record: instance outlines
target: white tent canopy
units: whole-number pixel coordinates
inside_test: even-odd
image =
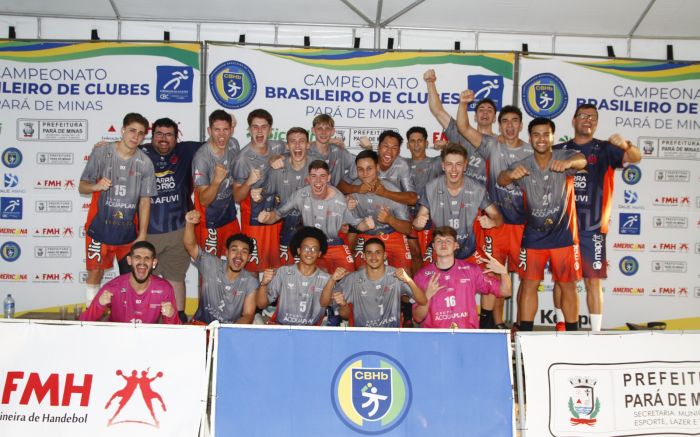
[[[525,42],[531,52],[607,55],[607,46],[611,46],[618,57],[666,58],[668,44],[673,46],[675,59],[696,60],[700,58],[700,28],[696,25],[700,12],[700,2],[689,0],[492,0],[290,0],[202,0],[198,1],[66,0],[51,2],[44,0],[0,1],[0,24],[14,27],[18,38],[65,39],[89,39],[92,30],[97,30],[100,39],[121,40],[162,40],[165,32],[169,32],[171,40],[207,40],[236,41],[245,34],[247,43],[302,45],[307,35],[312,46],[352,47],[358,37],[361,48],[387,48],[390,37],[396,49],[454,49],[457,41],[461,50],[520,50]]]

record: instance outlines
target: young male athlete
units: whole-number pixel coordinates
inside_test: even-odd
[[[202,219],[200,211],[193,210],[188,212],[185,217],[186,221],[183,242],[185,248],[199,271],[202,283],[200,290],[198,307],[193,319],[196,322],[208,324],[216,320],[223,323],[251,324],[254,318],[256,309],[255,298],[255,292],[259,285],[257,276],[248,272],[244,268],[249,259],[252,252],[253,243],[251,239],[240,232],[229,237],[226,242],[225,260],[206,252],[199,247],[195,238],[195,227]]]
[[[520,249],[525,220],[522,191],[515,185],[501,187],[496,181],[500,172],[507,169],[514,163],[532,155],[534,151],[530,145],[519,138],[519,134],[522,128],[522,112],[514,106],[504,106],[497,117],[501,135],[497,137],[485,134],[470,125],[466,107],[474,100],[474,91],[468,90],[461,93],[457,119],[457,126],[461,134],[470,142],[481,157],[489,162],[486,186],[489,196],[503,217],[504,225],[483,231],[483,239],[478,245],[484,247],[485,252],[489,253],[501,263],[508,266],[510,271],[517,272],[518,268]],[[493,307],[493,325],[504,330],[503,317],[504,299],[488,295],[482,301],[484,307],[489,308]],[[482,310],[482,318],[489,317],[489,310]]]
[[[222,110],[215,110],[209,116],[209,125],[207,129],[210,138],[196,153],[193,160],[193,174],[195,190],[195,207],[200,213],[202,218],[195,229],[197,241],[200,247],[206,252],[216,256],[222,255],[226,251],[225,243],[230,236],[240,232],[240,226],[236,217],[237,213],[236,206],[233,196],[233,169],[239,153],[236,142],[232,147],[231,137],[233,133],[233,120],[231,115]]]
[[[105,284],[99,291],[85,312],[81,313],[80,320],[85,321],[97,321],[101,319],[107,309],[110,308],[109,321],[124,323],[156,323],[160,320],[166,324],[181,324],[177,312],[177,308],[172,287],[166,280],[151,274],[157,263],[155,247],[147,241],[138,241],[132,245],[126,259],[132,270],[113,279]]]
[[[280,266],[276,271],[272,269],[266,269],[256,295],[257,306],[261,309],[265,308],[272,302],[277,302],[277,308],[270,322],[285,325],[303,325],[310,326],[320,324],[326,308],[320,304],[321,292],[330,278],[329,274],[317,267],[317,259],[327,251],[327,238],[321,230],[310,227],[303,227],[297,231],[289,247],[300,259],[298,264]]]
[[[260,211],[270,211],[274,206],[274,195],[263,196],[260,201],[251,200],[251,190],[257,188],[263,188],[266,183],[271,161],[284,152],[284,142],[268,140],[273,124],[272,114],[263,109],[257,109],[250,112],[247,118],[251,140],[242,150],[234,166],[234,197],[236,201],[240,202],[243,233],[251,237],[255,243],[251,258],[246,268],[251,271],[260,272],[268,268],[280,266],[281,262],[278,252],[280,239],[281,223],[266,225],[257,221]]]
[[[80,178],[79,194],[90,194],[92,197],[85,227],[86,231],[86,265],[87,269],[86,290],[86,298],[88,305],[97,292],[105,270],[111,268],[116,257],[120,265],[120,271],[125,271],[129,267],[123,260],[129,252],[133,242],[146,240],[151,202],[150,197],[156,195],[156,184],[153,165],[148,157],[138,148],[145,136],[149,126],[148,122],[141,114],[129,113],[124,117],[120,140],[102,147],[94,148]]]
[[[387,257],[384,244],[380,238],[371,238],[365,242],[363,249],[366,267],[350,274],[341,267],[337,268],[323,291],[320,301],[322,305],[330,305],[332,299],[339,308],[340,316],[346,319],[352,318],[354,327],[401,327],[401,306],[402,298],[412,299],[421,304],[425,304],[427,300],[423,291],[413,280],[404,269],[386,266],[385,262]],[[352,313],[349,305],[352,304]]]
[[[150,219],[148,229],[149,240],[155,247],[160,261],[157,265],[154,273],[166,279],[173,287],[181,321],[186,322],[185,307],[185,278],[189,265],[189,257],[182,244],[186,212],[192,208],[191,196],[192,192],[192,163],[194,155],[201,145],[201,142],[178,142],[178,124],[170,118],[161,118],[154,122],[152,128],[152,143],[139,148],[151,159],[155,172],[157,195],[151,199]]]
[[[600,331],[602,324],[603,302],[602,279],[607,278],[606,238],[611,211],[614,185],[614,170],[630,163],[638,163],[642,157],[639,149],[619,134],[612,134],[607,141],[594,138],[598,120],[598,112],[594,104],[582,104],[576,109],[572,122],[574,130],[574,138],[565,143],[554,146],[554,149],[573,150],[583,154],[587,161],[586,171],[575,175],[574,187],[578,222],[578,233],[583,268],[582,272],[587,294],[587,305],[589,311],[592,331]],[[560,288],[555,286],[555,304],[559,301]],[[556,328],[561,331],[561,317]]]
[[[563,309],[567,330],[577,330],[578,320],[578,300],[575,283],[582,277],[577,237],[577,227],[573,186],[573,173],[586,167],[586,159],[582,154],[572,151],[552,150],[555,127],[553,120],[539,117],[532,120],[528,126],[530,141],[534,150],[533,155],[515,163],[500,173],[497,183],[503,187],[515,182],[520,187],[525,197],[526,224],[523,235],[521,254],[522,295],[519,299],[518,308],[519,330],[532,331],[538,304],[538,288],[543,277],[545,265],[549,260],[553,279],[560,284],[563,292]]]
[[[335,124],[333,118],[325,113],[315,116],[312,122],[312,129],[315,139],[311,144],[311,148],[309,154],[312,160],[318,159],[327,163],[329,167],[331,176],[330,183],[334,186],[338,186],[339,182],[346,178],[353,178],[357,175],[354,168],[355,164],[355,156],[345,149],[341,138],[335,136]]]
[[[261,223],[273,223],[283,217],[288,217],[294,212],[300,215],[302,224],[322,230],[327,238],[328,250],[318,261],[318,266],[329,272],[334,271],[338,267],[342,267],[348,271],[354,271],[354,260],[348,247],[339,236],[339,231],[344,224],[350,224],[363,232],[375,226],[372,217],[359,218],[352,215],[348,209],[345,198],[341,192],[330,184],[330,174],[328,164],[320,160],[315,160],[308,165],[308,185],[292,193],[289,197],[285,198],[281,206],[270,212],[266,211],[261,212],[258,219]]]
[[[508,297],[511,293],[511,282],[506,268],[489,254],[483,270],[475,264],[454,257],[459,248],[456,231],[448,226],[434,228],[432,245],[435,261],[419,271],[414,278],[418,287],[425,290],[427,302],[423,303],[417,301],[413,309],[414,319],[424,328],[448,328],[475,329],[479,327],[478,316],[475,297],[477,293],[491,294],[501,297]],[[492,277],[491,273],[498,275]]]

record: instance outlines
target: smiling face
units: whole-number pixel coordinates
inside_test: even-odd
[[[598,114],[595,108],[580,108],[577,112],[573,119],[572,123],[574,130],[576,136],[592,138],[596,130],[598,122]]]
[[[496,118],[496,110],[492,104],[488,103],[482,103],[476,108],[475,115],[475,120],[477,124],[481,129],[487,127],[490,129]]]
[[[286,146],[290,154],[291,160],[295,162],[304,162],[307,156],[307,152],[309,148],[308,138],[303,133],[297,132],[293,132],[287,136],[287,142]]]
[[[448,153],[445,157],[442,163],[442,168],[445,174],[447,182],[451,184],[458,184],[463,180],[467,162],[466,158],[460,154],[452,153]]]
[[[398,139],[390,136],[386,136],[379,145],[378,148],[379,161],[380,167],[384,170],[388,170],[394,162],[398,156],[400,152],[400,143]]]
[[[259,146],[264,146],[270,134],[271,130],[271,126],[265,118],[254,117],[251,121],[249,128],[249,132],[251,137],[251,141],[254,145]]]
[[[328,143],[335,133],[335,128],[326,123],[320,123],[312,128],[313,134],[314,132],[316,142],[324,145]]]
[[[549,124],[540,124],[533,126],[530,132],[530,143],[537,154],[544,154],[551,150],[554,139],[554,134]]]
[[[230,245],[227,252],[227,267],[232,272],[238,273],[244,268],[248,261],[250,256],[250,248],[247,243],[237,240],[233,240]]]
[[[152,251],[146,248],[136,248],[132,253],[127,256],[127,262],[132,269],[132,277],[137,283],[142,284],[148,280],[157,262]]]
[[[215,120],[207,129],[207,133],[211,139],[212,145],[219,149],[223,150],[227,146],[230,139],[233,133],[234,126],[226,121],[222,120]]]
[[[387,256],[384,248],[380,244],[374,243],[365,244],[363,251],[364,256],[367,267],[373,270],[379,269],[383,267]]]
[[[175,148],[177,141],[177,133],[172,126],[157,126],[152,136],[152,144],[156,151],[161,155],[167,155]]]
[[[302,264],[309,266],[315,265],[317,261],[321,254],[321,247],[319,242],[316,238],[308,237],[303,239],[300,246],[297,250],[298,255]]]
[[[330,177],[328,171],[322,168],[314,168],[310,170],[307,179],[307,181],[311,188],[311,192],[314,197],[319,198],[325,198],[327,191],[328,184]]]
[[[517,140],[522,129],[522,122],[519,116],[515,113],[507,113],[509,114],[502,115],[499,124],[500,131],[506,140],[511,141]]]

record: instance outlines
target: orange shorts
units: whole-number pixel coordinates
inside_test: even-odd
[[[330,274],[333,274],[338,267],[342,267],[346,269],[346,271],[351,272],[355,270],[354,260],[350,251],[347,245],[343,244],[344,245],[337,245],[329,246],[326,254],[319,258],[317,264],[320,267]]]
[[[545,249],[523,249],[524,253],[524,260],[521,275],[522,279],[541,281],[544,277],[544,269],[549,259],[553,280],[559,282],[571,282],[580,280],[582,276],[582,271],[580,253],[578,244],[573,245],[559,248]]]
[[[411,256],[407,241],[406,236],[398,232],[393,232],[389,234],[373,235],[363,234],[358,235],[357,243],[355,249],[355,267],[358,269],[365,264],[364,257],[362,250],[364,246],[364,242],[371,238],[378,238],[382,240],[385,246],[385,250],[387,255],[387,260],[389,265],[397,268],[403,268],[410,273],[411,269]]]
[[[109,245],[94,240],[88,235],[85,236],[86,258],[86,268],[88,271],[112,269],[115,257],[119,261],[129,254],[133,242],[131,243],[120,245]]]
[[[478,247],[481,247],[484,252],[489,253],[501,263],[508,266],[508,270],[520,274],[518,265],[524,225],[503,224],[502,226],[486,230],[483,230],[483,241],[478,241]]]
[[[245,268],[249,271],[254,272],[261,272],[269,268],[276,268],[282,265],[282,261],[280,255],[280,235],[282,227],[281,221],[271,225],[250,225],[251,212],[250,195],[245,200],[240,203],[241,219],[241,226],[244,234],[253,239],[255,245],[249,261]]]
[[[237,219],[234,219],[233,221],[223,226],[216,228],[206,228],[204,220],[201,220],[199,224],[195,226],[195,236],[198,244],[205,252],[218,257],[222,256],[227,251],[226,243],[227,239],[231,236],[241,232]]]

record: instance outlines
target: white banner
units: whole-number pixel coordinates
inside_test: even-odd
[[[645,333],[577,335],[518,334],[516,339],[521,345],[525,377],[527,414],[524,428],[528,436],[574,436],[700,435],[700,361],[700,332],[685,333]]]
[[[207,377],[205,371],[205,329],[201,327],[180,327],[149,325],[105,324],[39,324],[15,321],[1,321],[0,336],[3,340],[3,352],[0,358],[1,397],[0,402],[0,436],[34,436],[39,435],[62,436],[193,436],[197,434],[206,398]]]
[[[700,262],[700,194],[698,165],[700,161],[700,64],[591,59],[529,56],[521,58],[521,101],[525,125],[536,115],[555,119],[557,143],[573,137],[572,120],[577,104],[592,103],[599,109],[599,120],[595,138],[606,139],[614,133],[619,133],[636,144],[642,152],[642,162],[615,172],[615,189],[607,243],[608,279],[603,282],[605,298],[603,328],[623,326],[625,322],[638,323],[661,320],[676,320],[669,327],[697,326],[700,309],[700,282],[695,268]],[[551,296],[551,277],[543,284],[536,324],[553,323]],[[588,323],[585,288],[581,284],[579,291],[582,322]]]
[[[0,192],[0,280],[4,293],[13,293],[18,312],[84,301],[86,273],[84,227],[91,198],[77,194],[79,179],[94,144],[101,140],[112,141],[120,139],[123,116],[130,112],[142,113],[151,123],[162,116],[178,121],[181,139],[199,140],[199,72],[200,44],[86,42],[82,43],[10,41],[0,44],[0,146],[2,182]],[[118,274],[117,269],[105,272],[105,282]],[[145,141],[150,143],[150,131]]]
[[[431,143],[442,136],[442,129],[429,111],[423,74],[429,67],[437,70],[437,87],[446,110],[456,117],[460,91],[469,88],[475,90],[480,98],[489,97],[500,107],[511,103],[514,53],[399,52],[381,51],[241,47],[208,43],[207,48],[207,113],[219,108],[233,110],[238,120],[236,135],[242,146],[249,143],[246,120],[247,114],[258,107],[268,110],[274,117],[272,139],[285,140],[287,130],[295,125],[310,129],[314,116],[326,113],[334,118],[336,132],[354,154],[359,150],[359,137],[368,136],[375,146],[380,133],[386,129],[396,130],[403,136],[411,126],[425,126]],[[406,147],[402,147],[402,155],[411,156]]]

